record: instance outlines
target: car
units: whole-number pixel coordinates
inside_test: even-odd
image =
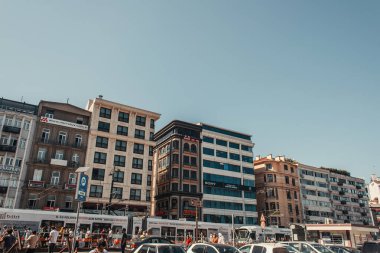
[[[362,249],[362,253],[380,253],[380,241],[370,241],[368,242],[364,242]]]
[[[292,246],[293,247],[302,253],[335,253],[335,252],[325,246],[318,243],[312,242],[293,241],[289,242],[281,242],[281,243]]]
[[[361,253],[361,251],[357,249],[353,248],[346,247],[337,245],[326,245],[327,247],[336,253]]]
[[[191,244],[186,253],[242,253],[238,249],[232,246],[224,244],[201,243],[200,243]]]
[[[292,246],[280,243],[259,243],[255,244],[248,244],[241,247],[238,249],[243,253],[299,253],[299,251],[293,247]]]
[[[162,243],[147,243],[139,246],[134,252],[137,253],[185,253],[184,249],[179,245]]]
[[[149,243],[162,244],[174,244],[172,241],[166,238],[161,237],[151,236],[152,237],[148,237],[141,240],[137,239],[133,239],[127,243],[126,247],[126,251],[132,253],[130,252],[134,252],[140,245]]]

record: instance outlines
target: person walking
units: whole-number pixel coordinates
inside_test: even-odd
[[[220,233],[218,235],[218,242],[216,243],[221,244],[225,244],[224,236]]]
[[[213,236],[212,243],[218,243],[218,237],[216,233],[214,233]]]
[[[37,245],[39,239],[37,235],[37,231],[32,231],[32,232],[26,239],[27,248],[26,253],[34,253],[35,249],[36,249]]]
[[[55,226],[51,226],[51,230],[49,234],[49,242],[48,251],[49,253],[53,253],[58,239],[59,233],[56,229]]]
[[[124,227],[122,230],[121,246],[121,253],[125,253],[125,250],[127,242],[127,235],[126,230]]]
[[[112,238],[113,240],[113,232],[111,228],[109,228],[108,235],[108,248],[112,247],[113,242]]]
[[[8,252],[17,242],[17,240],[15,236],[13,234],[13,229],[9,228],[8,230],[7,228],[6,234],[2,237],[0,239],[0,243],[4,242],[4,246],[3,247],[4,253]]]
[[[109,252],[105,249],[106,247],[106,242],[104,240],[100,240],[97,245],[97,247],[89,252],[90,253],[107,253]]]

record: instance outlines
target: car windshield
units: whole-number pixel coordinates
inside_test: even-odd
[[[288,245],[284,245],[284,246],[288,251],[290,253],[299,253],[299,251],[295,248],[292,246]]]
[[[319,252],[324,253],[333,253],[335,252],[331,250],[324,246],[320,244],[315,243],[310,245],[319,251]]]
[[[218,245],[214,245],[214,246],[218,251],[220,253],[241,253],[237,248],[230,246]]]

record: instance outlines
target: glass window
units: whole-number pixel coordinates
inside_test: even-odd
[[[108,148],[108,138],[99,136],[97,136],[96,141],[96,147],[104,148]]]
[[[143,167],[143,159],[135,158],[133,158],[132,163],[132,168],[138,169],[142,169]]]
[[[128,123],[129,121],[129,113],[123,112],[119,112],[118,119],[119,121]]]
[[[113,174],[113,180],[114,182],[123,183],[124,181],[124,172],[122,171],[115,171],[111,174]]]
[[[219,157],[223,158],[227,158],[227,152],[222,151],[218,150],[216,150],[216,156]]]
[[[91,185],[90,188],[90,197],[94,197],[101,198],[102,196],[103,190],[103,186],[97,185]]]
[[[115,150],[122,151],[126,151],[127,149],[127,142],[125,141],[120,140],[116,140],[115,145]]]
[[[242,155],[242,161],[244,162],[253,163],[253,157],[246,156]]]
[[[135,143],[134,146],[134,151],[132,151],[136,154],[144,154],[144,145],[142,144]]]
[[[107,155],[106,153],[96,152],[95,151],[94,158],[94,163],[96,163],[105,164],[106,162]]]
[[[136,184],[141,185],[142,183],[142,174],[134,173],[132,173],[131,178],[131,184]]]
[[[212,143],[214,143],[214,138],[209,137],[205,136],[203,136],[203,142]]]
[[[92,176],[92,180],[98,180],[102,181],[104,180],[105,170],[106,169],[94,168],[93,167]]]
[[[152,160],[148,160],[148,171],[152,171],[152,166],[153,168],[152,161]]]
[[[244,145],[241,145],[241,149],[244,151],[252,152],[252,147]]]
[[[61,145],[65,145],[67,140],[67,133],[62,131],[59,131],[58,138],[58,144]]]
[[[109,132],[110,127],[110,123],[99,121],[98,124],[98,131]]]
[[[240,161],[240,155],[232,153],[229,153],[229,155],[230,159],[235,160],[236,160]]]
[[[130,200],[136,200],[140,201],[141,199],[141,190],[139,189],[130,189]]]
[[[136,129],[135,130],[135,138],[141,139],[145,139],[145,132],[144,130]]]
[[[240,147],[241,146],[237,143],[231,142],[229,142],[229,146],[230,148],[239,149]]]
[[[140,116],[136,116],[136,125],[143,126],[147,125],[146,124],[146,117]]]
[[[112,110],[107,108],[101,107],[100,110],[99,117],[107,118],[110,119],[111,117]]]
[[[117,134],[119,135],[128,136],[128,127],[124,126],[122,126],[118,125],[117,128]]]
[[[243,173],[253,175],[254,173],[254,169],[252,168],[243,167]]]
[[[33,177],[33,181],[41,181],[42,177],[42,174],[43,170],[39,169],[35,169],[34,172]]]
[[[210,149],[210,148],[203,147],[203,154],[210,155],[210,156],[214,156],[214,149]]]
[[[112,195],[114,199],[122,199],[123,192],[123,188],[119,187],[113,187],[112,190]]]
[[[227,146],[227,141],[222,140],[218,139],[216,139],[216,144],[219,145],[223,146]]]
[[[150,119],[150,128],[154,129],[155,127],[155,120],[154,119]]]

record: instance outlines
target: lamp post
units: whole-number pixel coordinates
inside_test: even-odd
[[[115,168],[117,167],[114,164],[113,171],[109,174],[111,177],[111,186],[109,198],[108,209],[108,215],[112,214],[111,213],[111,203],[113,198],[113,194],[114,180],[114,173],[119,171],[120,170]]]

